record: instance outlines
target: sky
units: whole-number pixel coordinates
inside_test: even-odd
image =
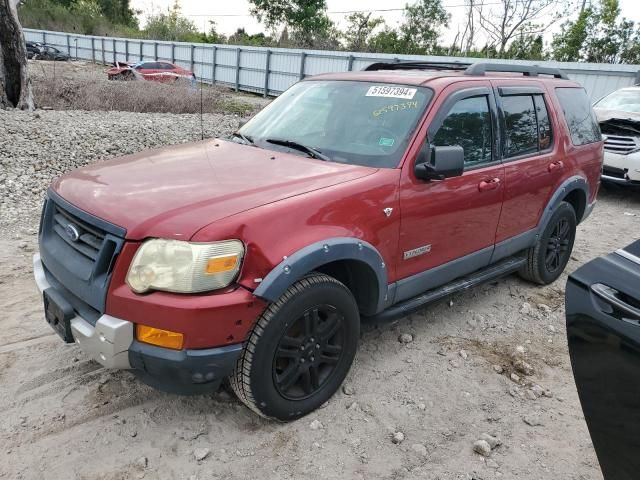
[[[227,35],[234,33],[238,27],[244,27],[247,32],[252,34],[264,31],[265,27],[249,14],[249,0],[181,0],[182,13],[193,21],[201,30],[208,29],[208,20],[216,21],[218,32]],[[399,9],[395,11],[377,11],[374,15],[383,17],[388,25],[395,28],[402,20],[402,9],[407,2],[412,3],[412,0],[327,0],[329,16],[341,29],[346,25],[345,17],[349,14],[341,12],[357,10],[380,10]],[[465,0],[442,0],[443,6],[451,15],[451,19],[449,29],[441,32],[444,45],[451,43],[455,37],[458,29],[462,30],[465,23]],[[131,5],[134,9],[142,10],[142,25],[146,14],[166,10],[175,0],[131,0]],[[640,24],[640,0],[619,0],[623,16]],[[558,30],[559,23],[549,28],[545,33],[545,41],[551,41],[551,34]],[[497,0],[485,0],[487,6]]]

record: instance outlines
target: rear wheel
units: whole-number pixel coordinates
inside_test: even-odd
[[[270,305],[260,318],[249,336],[242,354],[230,379],[231,387],[242,402],[260,415],[286,421],[302,417],[319,407],[333,395],[345,378],[353,361],[357,348],[359,333],[359,315],[356,303],[351,293],[342,283],[327,275],[314,273],[293,284],[278,301]]]
[[[551,283],[557,279],[564,270],[570,258],[575,238],[577,221],[575,212],[572,206],[566,202],[561,202],[555,211],[535,246],[527,250],[527,262],[519,273],[525,279],[543,285]]]

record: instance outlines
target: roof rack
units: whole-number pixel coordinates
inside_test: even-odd
[[[567,75],[558,68],[549,67],[545,67],[537,65],[528,65],[501,63],[475,62],[477,63],[453,62],[404,61],[398,61],[394,62],[376,62],[366,67],[364,71],[389,70],[408,70],[412,69],[431,70],[445,70],[464,71],[464,75],[477,76],[483,76],[488,72],[513,73],[521,73],[525,76],[551,75],[555,78],[565,79],[569,79]]]
[[[465,70],[471,65],[470,63],[456,62],[440,62],[418,61],[396,61],[394,62],[379,62],[373,63],[365,68],[364,71],[389,70],[406,70],[413,69],[436,70]]]
[[[544,67],[537,65],[505,64],[478,62],[469,66],[465,71],[465,75],[482,76],[487,72],[521,73],[525,76],[537,76],[540,74],[553,76],[555,78],[565,79],[567,80],[570,78],[558,68],[548,67]]]

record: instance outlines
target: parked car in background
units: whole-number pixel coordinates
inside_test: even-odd
[[[602,133],[606,138],[604,146],[605,153],[602,180],[627,185],[640,185],[640,86],[634,86],[618,90],[603,98],[594,105]]]
[[[609,255],[591,261],[571,274],[566,284],[566,316],[569,351],[574,376],[584,415],[605,480],[638,480],[640,470],[640,406],[638,402],[640,398],[640,240]]]
[[[189,70],[172,63],[160,61],[150,61],[146,62],[131,63],[115,62],[114,66],[106,72],[109,80],[140,80],[155,81],[165,83],[172,83],[182,80],[195,81],[195,74]]]
[[[27,57],[28,59],[32,59],[35,55],[39,55],[41,54],[42,44],[37,42],[27,41],[26,43]]]

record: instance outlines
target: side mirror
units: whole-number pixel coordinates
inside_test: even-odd
[[[458,146],[437,146],[431,147],[427,144],[423,148],[430,149],[430,155],[421,153],[419,160],[429,159],[416,164],[414,168],[414,172],[417,178],[424,180],[443,180],[450,177],[461,176],[464,169],[464,151],[462,147]]]

